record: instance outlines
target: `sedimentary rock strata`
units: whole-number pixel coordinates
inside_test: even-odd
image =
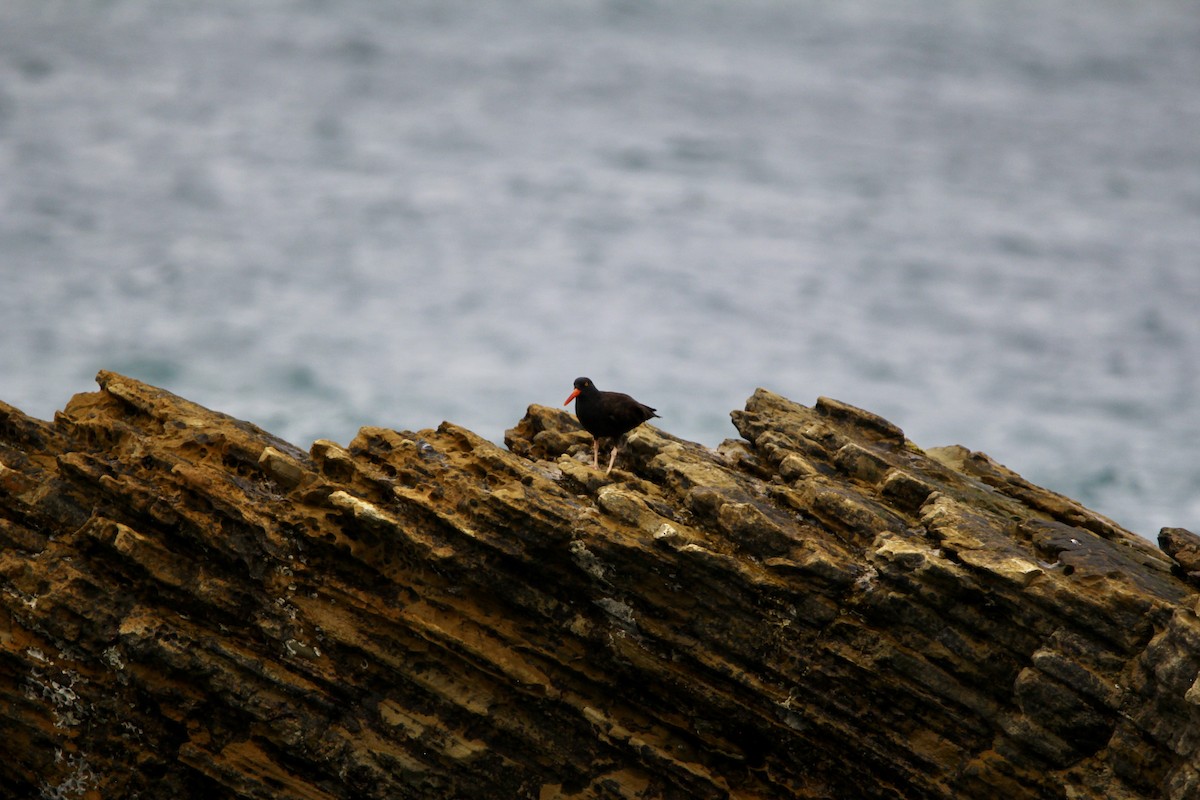
[[[1200,796],[1200,643],[1193,543],[1185,531],[1166,534],[1165,552],[1073,501],[1031,484],[983,455],[956,447],[923,451],[882,418],[826,398],[809,408],[760,389],[732,419],[741,437],[712,450],[646,425],[634,430],[611,476],[590,467],[590,438],[561,410],[533,405],[499,447],[452,423],[417,433],[365,427],[348,447],[320,440],[306,453],[260,429],[120,375],[101,372],[99,392],[77,396],[49,423],[0,404],[0,703],[0,792],[11,797],[488,798],[1184,798]]]

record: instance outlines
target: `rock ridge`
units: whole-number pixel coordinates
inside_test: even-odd
[[[1032,484],[985,455],[957,446],[922,450],[888,420],[828,397],[808,408],[761,388],[731,417],[739,436],[710,449],[645,424],[633,431],[611,476],[590,467],[590,437],[561,409],[532,405],[500,447],[451,422],[419,433],[366,426],[347,447],[321,439],[307,453],[257,427],[106,370],[98,392],[78,395],[49,422],[0,403],[0,736],[0,790],[10,797],[345,798],[1189,798],[1200,796],[1200,537],[1180,528],[1163,529],[1159,549],[1081,504]]]

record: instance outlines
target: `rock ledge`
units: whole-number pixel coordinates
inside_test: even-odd
[[[1163,551],[1067,498],[1033,485],[982,454],[955,447],[923,451],[886,419],[824,397],[809,409],[760,388],[732,418],[741,437],[713,451],[646,425],[635,431],[610,477],[580,461],[591,441],[564,411],[534,405],[499,447],[452,423],[417,433],[365,427],[348,447],[318,440],[307,454],[255,427],[123,376],[102,371],[99,392],[77,396],[49,423],[0,403],[0,739],[0,794],[13,797],[476,798],[1191,798],[1200,796],[1200,623],[1196,614],[1200,539],[1182,529],[1163,529]]]

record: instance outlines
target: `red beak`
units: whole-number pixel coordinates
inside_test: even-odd
[[[575,389],[564,402],[563,406],[567,405],[577,397],[580,393],[580,389]]]

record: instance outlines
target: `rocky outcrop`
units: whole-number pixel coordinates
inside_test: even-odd
[[[77,396],[49,423],[0,405],[0,742],[0,791],[6,797],[485,798],[1189,798],[1200,796],[1200,622],[1188,565],[1068,499],[1033,485],[981,454],[956,447],[924,451],[878,416],[823,398],[810,409],[761,389],[732,417],[742,439],[709,449],[644,425],[633,433],[612,475],[590,468],[590,440],[563,411],[534,405],[499,447],[454,424],[415,433],[365,427],[348,447],[318,440],[307,454],[253,426],[106,371],[98,393]],[[1169,537],[1181,553],[1190,540],[1178,531]]]

